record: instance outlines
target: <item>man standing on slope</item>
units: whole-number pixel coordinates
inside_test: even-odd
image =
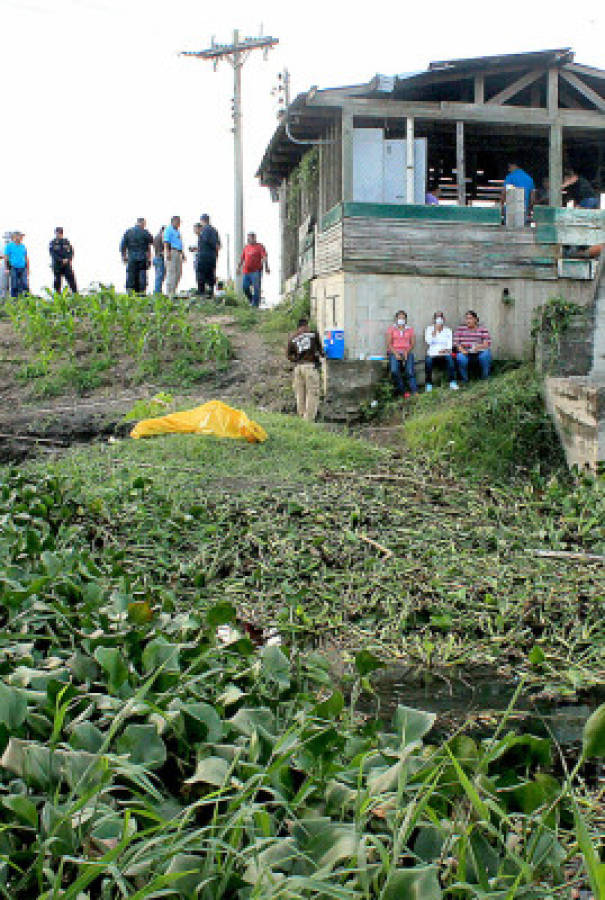
[[[165,276],[164,245],[163,237],[165,228],[163,225],[154,238],[153,242],[154,254],[153,263],[155,271],[154,288],[154,293],[158,295],[162,293],[162,287]]]
[[[217,259],[221,244],[218,232],[210,223],[210,218],[207,214],[203,214],[200,219],[200,229],[198,239],[196,273],[199,294],[203,296],[208,287],[208,297],[212,298],[216,279],[216,271]]]
[[[12,239],[7,244],[4,252],[6,267],[9,273],[10,279],[10,292],[12,298],[17,298],[20,294],[28,292],[29,286],[29,259],[26,247],[22,242],[24,235],[21,231],[16,231],[12,233]]]
[[[144,217],[138,217],[135,226],[126,231],[120,244],[120,252],[127,267],[126,284],[126,290],[142,294],[146,294],[147,284],[147,270],[151,264],[151,247],[153,243],[153,238],[151,234],[146,228],[146,223]]]
[[[163,235],[166,264],[166,292],[169,297],[174,297],[182,274],[182,264],[185,260],[185,256],[183,252],[183,245],[180,230],[180,216],[172,216],[171,223],[164,231]]]
[[[72,261],[74,257],[74,250],[69,240],[64,237],[63,227],[55,227],[55,238],[50,243],[49,248],[54,278],[54,289],[55,293],[60,293],[62,289],[62,279],[65,278],[70,289],[73,294],[77,293],[77,287],[75,277],[72,266]]]
[[[322,346],[317,332],[309,327],[308,319],[304,317],[299,320],[297,331],[289,338],[287,348],[287,358],[294,363],[293,388],[296,396],[297,414],[308,421],[314,421],[316,416],[319,403],[319,395],[320,383],[319,372],[320,358],[324,355]]]
[[[252,307],[259,308],[261,299],[261,282],[263,263],[267,275],[270,272],[267,253],[265,247],[256,241],[256,233],[249,233],[247,237],[247,243],[243,250],[237,269],[238,274],[243,270],[243,290]]]

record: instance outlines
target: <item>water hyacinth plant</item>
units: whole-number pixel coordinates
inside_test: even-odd
[[[123,565],[86,541],[90,513],[80,492],[57,477],[5,476],[0,488],[3,535],[0,563],[1,662],[4,680],[0,688],[0,895],[9,898],[204,898],[380,898],[386,900],[457,898],[572,898],[572,889],[590,884],[595,897],[603,897],[603,870],[596,839],[602,814],[587,763],[605,756],[605,707],[596,710],[586,724],[582,751],[571,773],[558,761],[556,744],[544,737],[514,732],[506,713],[496,731],[483,741],[459,732],[439,743],[431,736],[435,715],[400,705],[390,724],[356,710],[355,697],[369,687],[378,659],[366,650],[356,655],[347,703],[327,659],[288,636],[282,645],[257,646],[239,630],[234,606],[225,598],[203,608],[161,584],[134,585]],[[228,624],[233,630],[226,644],[217,639],[217,629]]]

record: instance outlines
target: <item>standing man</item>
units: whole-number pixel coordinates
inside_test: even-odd
[[[218,232],[210,223],[210,217],[204,213],[200,218],[200,229],[198,239],[196,273],[199,293],[203,296],[207,284],[208,288],[208,297],[212,297],[216,280],[216,269],[217,259],[221,244]]]
[[[251,305],[258,308],[261,300],[261,280],[263,264],[267,274],[270,273],[267,253],[265,247],[256,241],[256,233],[249,233],[247,237],[247,243],[243,250],[237,269],[239,275],[243,269],[243,290]]]
[[[174,297],[182,274],[182,264],[185,259],[182,240],[180,232],[180,216],[173,216],[171,219],[171,225],[165,228],[163,237],[166,265],[166,289],[169,297]]]
[[[587,209],[598,209],[600,205],[600,198],[596,191],[588,180],[583,176],[578,174],[574,169],[571,168],[565,172],[564,179],[561,186],[562,190],[566,190],[568,197],[574,201],[574,206]]]
[[[146,223],[144,217],[138,217],[135,226],[126,231],[120,244],[120,250],[123,260],[127,267],[126,290],[142,294],[146,294],[147,284],[147,270],[151,264],[151,247],[153,243],[153,237],[146,228]]]
[[[12,239],[7,244],[5,248],[5,260],[6,266],[10,274],[10,287],[11,297],[15,298],[28,291],[29,263],[29,259],[26,248],[22,241],[24,233],[17,231],[12,233]]]
[[[319,395],[320,381],[319,372],[320,358],[324,355],[318,333],[309,327],[308,319],[304,317],[299,319],[297,331],[289,338],[287,348],[287,358],[294,363],[293,388],[296,396],[297,414],[307,421],[314,421],[316,416],[319,403]]]
[[[469,309],[465,315],[465,324],[458,327],[453,335],[453,344],[457,354],[456,361],[461,379],[466,384],[469,379],[469,363],[474,360],[478,363],[481,379],[488,379],[490,372],[492,359],[490,350],[491,344],[491,338],[487,328],[479,324],[479,318],[476,312]]]
[[[154,294],[162,294],[162,288],[165,275],[164,246],[163,236],[166,226],[162,226],[154,238],[153,242],[154,254],[153,263],[155,271],[155,275]]]
[[[64,277],[73,295],[77,292],[77,287],[72,265],[74,254],[73,248],[69,240],[64,237],[63,227],[55,227],[55,236],[49,245],[49,250],[54,278],[54,289],[55,293],[60,293],[62,289],[62,280]]]
[[[501,206],[503,210],[506,204],[506,191],[507,187],[523,188],[524,192],[525,213],[526,223],[534,204],[536,191],[534,180],[529,174],[519,167],[516,161],[512,161],[508,163],[508,173],[504,180],[504,184],[501,195]]]
[[[198,277],[198,244],[200,232],[202,227],[201,222],[195,222],[193,226],[193,231],[196,242],[195,244],[189,247],[189,252],[194,254],[193,259],[193,263],[194,275],[196,279],[197,289],[197,294],[201,294]]]
[[[407,313],[403,310],[399,310],[395,316],[395,323],[388,328],[387,335],[387,356],[389,363],[389,369],[394,385],[396,393],[409,398],[409,392],[405,391],[403,376],[404,372],[408,380],[411,393],[417,393],[417,385],[415,375],[415,361],[413,351],[416,342],[414,329],[407,326]]]

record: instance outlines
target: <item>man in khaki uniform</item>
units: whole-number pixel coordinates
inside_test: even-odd
[[[307,318],[301,318],[298,323],[297,331],[288,339],[287,356],[290,361],[294,363],[293,388],[296,396],[297,414],[308,421],[314,421],[316,416],[319,403],[320,379],[319,369],[320,359],[323,355],[323,349],[317,331],[311,330]]]

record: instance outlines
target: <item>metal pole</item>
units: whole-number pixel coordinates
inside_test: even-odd
[[[234,259],[236,271],[240,260],[244,245],[243,234],[244,229],[243,220],[243,162],[241,92],[241,71],[243,63],[241,51],[236,49],[233,58],[234,82],[234,199]],[[239,41],[239,31],[234,29],[233,38],[233,46],[237,49]],[[236,277],[236,288],[241,291],[242,281],[241,276]]]

